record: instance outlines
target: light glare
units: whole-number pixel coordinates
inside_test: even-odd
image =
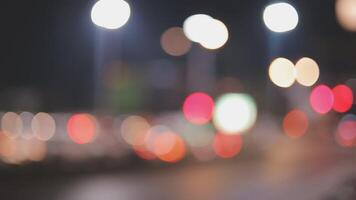
[[[256,120],[257,116],[257,110],[256,105],[252,97],[246,94],[242,94],[230,93],[231,94],[226,94],[222,96],[217,100],[216,107],[213,120],[216,127],[221,133],[228,134],[240,134],[245,131],[251,128],[254,124]]]
[[[189,17],[185,20],[183,26],[183,30],[185,34],[191,41],[199,43],[201,40],[201,36],[205,34],[206,28],[207,26],[213,18],[207,15],[203,14],[197,14]]]
[[[208,23],[207,31],[200,37],[202,37],[200,43],[202,46],[208,49],[216,49],[220,48],[227,42],[228,38],[229,35],[228,30],[224,23],[218,20],[214,19]]]
[[[277,3],[269,5],[265,9],[263,15],[263,19],[265,24],[271,31],[276,32],[285,32],[290,31],[296,28],[297,25],[299,20],[298,14],[295,8],[289,4],[285,3]]]
[[[183,30],[188,39],[194,42],[200,43],[203,47],[207,49],[211,49],[211,50],[220,48],[227,42],[229,35],[228,30],[225,24],[219,20],[215,19],[210,16],[203,14],[198,14],[190,16],[186,19],[183,25]]]
[[[128,20],[130,16],[130,8],[129,4],[125,1],[121,0],[99,0],[93,7],[91,13],[91,18],[94,24],[101,27],[109,29],[117,29],[123,26]]]

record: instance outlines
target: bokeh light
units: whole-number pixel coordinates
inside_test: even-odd
[[[152,153],[159,159],[164,162],[173,163],[177,162],[184,158],[186,151],[186,147],[184,142],[182,138],[177,134],[167,127],[162,125],[157,125],[152,127],[149,131],[145,140],[145,149]]]
[[[183,113],[186,119],[190,122],[194,124],[205,124],[207,123],[211,120],[214,107],[214,102],[212,98],[207,94],[202,92],[195,92],[197,93],[190,94],[185,100],[183,106]]]
[[[129,116],[122,122],[121,127],[121,135],[124,140],[129,144],[131,145],[138,146],[143,145],[145,141],[145,139],[151,126],[150,125],[145,118],[138,116]]]
[[[0,156],[2,160],[6,162],[8,160],[9,160],[15,156],[16,152],[16,140],[7,136],[3,134],[0,134]]]
[[[174,144],[174,140],[172,134],[174,134],[172,130],[168,127],[163,125],[155,125],[150,128],[144,138],[143,143],[149,151],[153,153],[157,156],[168,152],[173,145]],[[160,146],[160,145],[162,141],[162,146]]]
[[[299,19],[298,14],[295,8],[291,5],[287,3],[278,3],[272,4],[266,7],[263,13],[263,19],[265,24],[271,31],[276,32],[286,32],[295,29],[298,24]]]
[[[154,136],[153,145],[153,151],[155,154],[158,157],[166,154],[170,152],[175,144],[176,137],[174,133],[170,132],[165,132],[163,133],[157,134]]]
[[[214,140],[213,144],[213,148],[216,154],[217,155],[222,158],[231,158],[235,156],[241,151],[242,147],[242,137],[239,135],[230,135],[220,134],[216,134]]]
[[[13,112],[7,112],[2,116],[1,125],[2,130],[5,135],[11,138],[14,138],[21,134],[21,132],[23,128],[23,123],[21,117],[17,114]]]
[[[220,48],[227,42],[229,35],[228,29],[224,23],[219,20],[213,18],[208,15],[202,14],[197,14],[189,17],[185,20],[183,26],[183,30],[185,34],[191,41],[199,43],[204,47],[208,49],[216,49]]]
[[[337,142],[342,146],[347,147],[352,147],[356,145],[356,116],[352,114],[347,114],[349,115],[345,115],[340,121],[337,128],[336,137]]]
[[[337,19],[341,26],[345,29],[352,32],[356,31],[356,1],[354,0],[336,0],[335,10]]]
[[[200,39],[200,44],[204,47],[208,49],[216,49],[220,48],[228,41],[229,33],[227,28],[225,24],[219,20],[214,19],[210,21],[209,21],[207,29],[205,33],[204,35],[203,33],[201,40]]]
[[[96,2],[91,11],[91,16],[92,22],[98,26],[108,29],[117,29],[121,27],[125,24],[126,24],[129,19],[131,11],[129,5],[126,1],[122,0],[100,0]]]
[[[25,160],[26,159],[24,154],[23,149],[24,145],[19,142],[20,141],[24,142],[26,140],[21,139],[20,137],[15,139],[16,138],[9,138],[7,137],[6,139],[1,141],[1,148],[0,148],[2,159],[5,163],[14,164],[19,164]]]
[[[317,81],[319,77],[319,66],[313,59],[305,57],[303,58],[302,58],[297,62],[295,66],[296,74],[296,79],[298,83],[304,86],[310,86],[314,85]]]
[[[257,110],[256,105],[254,99],[250,96],[246,94],[229,93],[222,96],[217,100],[213,118],[214,125],[221,133],[228,134],[240,134],[249,129],[253,126],[256,120],[257,116]]]
[[[328,86],[324,85],[319,85],[313,89],[310,95],[310,102],[311,106],[315,112],[322,114],[326,114],[327,113],[332,109],[334,102],[334,96],[332,91]]]
[[[47,151],[47,146],[45,142],[32,138],[32,139],[25,141],[25,142],[22,148],[23,148],[24,152],[23,152],[28,160],[37,162],[41,161],[46,157]]]
[[[208,15],[202,14],[197,14],[189,17],[184,21],[183,28],[184,33],[187,37],[189,39],[194,42],[200,43],[202,35],[206,34],[206,28],[210,22],[210,21],[214,19]]]
[[[56,130],[56,124],[54,119],[50,114],[41,112],[35,115],[31,123],[32,130],[36,138],[43,141],[47,141],[51,139],[54,135]]]
[[[89,114],[75,114],[69,118],[67,125],[67,131],[69,136],[72,141],[78,144],[86,144],[92,142],[98,130],[97,123],[95,117]]]
[[[156,158],[155,154],[148,150],[145,145],[134,145],[133,148],[134,151],[139,158],[146,160],[155,160]]]
[[[159,159],[165,162],[171,163],[175,163],[183,159],[186,153],[186,147],[184,142],[181,138],[181,137],[175,134],[170,135],[174,137],[170,138],[171,140],[172,138],[174,142],[169,151],[166,153],[158,156]]]
[[[283,129],[285,134],[292,138],[297,138],[303,136],[306,132],[308,128],[309,124],[308,118],[306,114],[302,111],[297,109],[295,109],[291,111],[284,117],[283,124]]]
[[[174,56],[181,56],[187,53],[191,48],[192,44],[191,42],[185,35],[182,28],[178,27],[172,27],[167,30],[162,34],[161,39],[161,46],[164,51],[168,54]]]
[[[293,63],[289,60],[285,58],[278,58],[273,61],[269,67],[269,77],[272,82],[276,85],[280,87],[286,88],[292,86],[295,81],[295,68]]]
[[[1,134],[0,135],[0,157],[5,163],[14,164],[21,164],[27,161],[34,161],[36,162],[41,161],[46,157],[47,153],[47,145],[45,142],[41,141],[38,140],[33,137],[31,138],[25,138],[21,137],[15,138],[10,138]]]
[[[211,145],[215,132],[213,125],[209,123],[204,125],[199,125],[193,124],[187,121],[183,113],[179,112],[173,112],[175,113],[165,114],[161,117],[155,119],[155,122],[159,124],[164,124],[170,128],[173,132],[179,132],[186,143],[190,147],[194,148],[195,147],[202,147]]]
[[[332,91],[333,93],[334,98],[333,109],[337,112],[343,113],[346,112],[351,109],[351,108],[353,104],[353,93],[351,89],[348,86],[344,85],[336,85],[338,86],[334,87]]]

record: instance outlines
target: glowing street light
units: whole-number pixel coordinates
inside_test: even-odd
[[[189,17],[185,20],[183,26],[183,30],[188,39],[194,42],[200,43],[204,48],[213,50],[218,49],[225,45],[228,40],[229,34],[228,30],[225,24],[219,20],[215,19],[208,15],[202,14],[197,14]]]
[[[222,47],[228,40],[229,35],[228,30],[225,24],[222,22],[216,19],[212,19],[208,25],[206,33],[203,35],[201,40],[200,43],[204,48],[209,49],[217,49]]]
[[[184,22],[183,26],[183,30],[185,34],[191,41],[199,43],[201,40],[201,35],[204,35],[206,30],[205,30],[207,26],[213,18],[211,16],[203,14],[196,14],[187,18]]]
[[[263,18],[264,22],[268,29],[269,29],[274,32],[285,32],[290,31],[296,28],[297,25],[299,20],[298,14],[295,8],[291,5],[287,3],[276,3],[270,5],[266,7],[263,14]]]
[[[121,27],[126,24],[130,16],[131,11],[129,5],[126,1],[122,0],[98,0],[100,1],[96,2],[91,11],[91,16],[92,22],[98,26],[108,29],[117,29]]]

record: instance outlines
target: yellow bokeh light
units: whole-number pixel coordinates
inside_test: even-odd
[[[272,82],[276,85],[280,87],[286,88],[291,86],[295,81],[295,76],[296,76],[294,64],[289,60],[285,58],[276,58],[271,64],[269,68],[269,77]]]
[[[349,31],[356,31],[356,1],[354,0],[337,0],[336,3],[335,7],[336,15],[338,21],[343,28]]]
[[[172,27],[167,30],[162,34],[161,39],[161,45],[163,50],[168,54],[174,56],[181,56],[185,54],[190,50],[191,46],[192,45],[190,40],[185,36],[182,28],[178,27]]]
[[[313,59],[305,57],[303,58],[302,58],[297,62],[295,66],[296,74],[296,79],[298,83],[304,86],[310,86],[314,85],[317,81],[319,77],[320,72],[319,71],[319,66]]]

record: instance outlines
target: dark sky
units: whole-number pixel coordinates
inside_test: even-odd
[[[314,58],[319,64],[322,71],[322,81],[333,83],[341,81],[355,72],[356,34],[347,32],[340,28],[335,18],[334,7],[334,0],[306,0],[286,1],[292,3],[299,12],[300,22],[296,30],[292,32],[283,34],[271,34],[264,26],[262,19],[262,13],[264,6],[273,1],[253,0],[227,0],[223,1],[211,0],[200,1],[196,0],[130,0],[132,15],[127,25],[115,32],[108,32],[100,30],[91,23],[90,16],[90,10],[95,1],[89,0],[62,0],[58,1],[38,0],[27,1],[7,1],[2,3],[0,17],[2,26],[0,34],[0,51],[1,55],[0,64],[0,109],[6,110],[14,108],[23,109],[27,108],[14,106],[14,99],[23,97],[22,101],[26,101],[26,92],[35,92],[41,104],[35,108],[50,111],[84,110],[93,109],[96,71],[98,60],[98,35],[102,35],[120,40],[121,53],[114,52],[111,56],[130,62],[149,62],[154,59],[171,58],[161,50],[159,41],[161,33],[166,29],[172,26],[181,26],[185,18],[192,14],[205,13],[223,21],[229,29],[230,37],[226,46],[217,52],[218,76],[237,76],[248,85],[255,87],[262,87],[267,80],[266,75],[267,68],[271,60],[277,56],[284,56],[294,61],[301,57],[306,56]],[[177,59],[184,61],[185,57]]]

